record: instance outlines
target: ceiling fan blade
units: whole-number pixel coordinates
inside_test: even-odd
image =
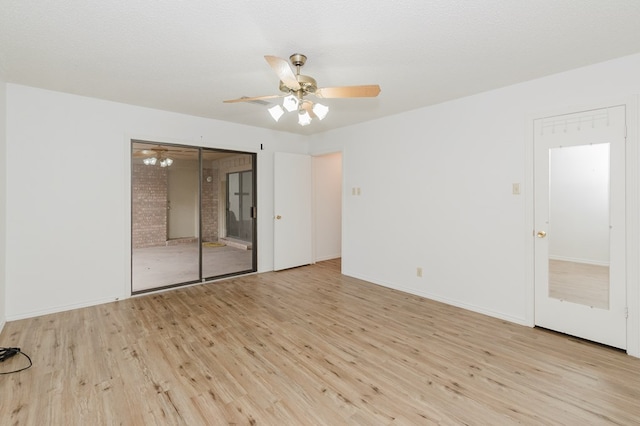
[[[311,118],[317,118],[317,116],[313,111],[313,102],[305,100],[302,104],[302,108],[306,111],[307,111]]]
[[[281,58],[275,57],[276,56],[265,55],[265,58],[273,70],[278,76],[281,81],[290,89],[295,91],[300,90],[301,87],[292,69],[287,61]]]
[[[376,97],[381,92],[379,85],[364,85],[360,86],[327,87],[316,89],[315,95],[321,98],[343,98],[366,97]]]
[[[229,100],[225,100],[222,102],[227,103],[248,102],[267,99],[279,98],[283,96],[284,95],[265,95],[267,96],[249,97],[243,97],[236,99]]]

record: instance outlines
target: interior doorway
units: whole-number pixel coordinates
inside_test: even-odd
[[[334,152],[312,157],[313,175],[313,187],[314,235],[314,250],[313,257],[315,262],[341,258],[342,252],[342,216],[343,188],[343,152]]]
[[[255,247],[256,224],[255,163],[256,154],[251,153],[132,140],[132,179],[131,183],[132,207],[131,236],[132,294],[209,280],[222,277],[257,271],[257,253]],[[239,212],[243,224],[231,223],[225,212],[230,202],[227,198],[228,176],[236,174],[240,176],[242,187],[237,188],[242,198],[238,203],[244,209]],[[243,244],[236,244],[228,239],[228,229],[238,229],[244,239]]]

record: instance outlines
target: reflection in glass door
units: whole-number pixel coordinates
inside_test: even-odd
[[[229,173],[227,180],[227,192],[228,196],[227,205],[227,233],[228,237],[235,238],[244,241],[252,241],[252,219],[253,193],[253,180],[251,171]]]
[[[132,247],[132,293],[138,293],[254,271],[258,268],[254,247],[255,221],[251,214],[255,205],[254,182],[254,154],[163,144],[141,141],[132,141],[132,171],[131,175],[132,217],[131,243]],[[227,222],[227,175],[239,175],[237,191],[241,198],[236,202],[243,207],[237,211],[240,222],[235,224]],[[228,232],[229,226],[239,233],[230,238]]]

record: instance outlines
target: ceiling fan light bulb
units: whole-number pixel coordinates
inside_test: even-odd
[[[328,107],[324,105],[319,103],[315,103],[312,109],[315,115],[317,116],[319,120],[323,120],[326,116],[329,110],[329,108]]]
[[[298,120],[299,125],[304,126],[308,125],[310,124],[312,120],[310,116],[307,111],[303,111],[299,113]]]
[[[289,113],[298,109],[299,101],[297,97],[293,95],[288,95],[290,96],[285,97],[283,101],[283,106]]]
[[[155,165],[157,161],[158,160],[154,157],[151,157],[143,159],[143,163],[146,165]]]
[[[165,162],[167,166],[171,166],[173,164],[173,160],[171,158],[167,158],[165,161]]]
[[[284,113],[283,109],[280,105],[276,105],[268,109],[269,112],[273,119],[277,122]]]

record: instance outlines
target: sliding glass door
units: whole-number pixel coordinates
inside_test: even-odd
[[[132,204],[132,292],[137,293],[208,280],[225,276],[255,271],[257,265],[253,239],[255,226],[255,195],[253,191],[241,201],[244,207],[241,213],[244,239],[236,239],[229,235],[228,230],[237,224],[228,222],[228,175],[239,172],[247,181],[237,192],[243,192],[254,187],[254,174],[255,154],[164,144],[142,141],[132,141],[132,179],[131,184]]]
[[[255,215],[256,197],[252,189],[255,185],[254,178],[255,154],[251,154],[203,149],[202,154],[203,197],[202,202],[202,228],[203,232],[202,255],[202,275],[206,278],[245,272],[254,272],[257,266],[254,239],[256,223]],[[240,182],[238,175],[243,176],[244,180]],[[247,237],[240,238],[239,232]],[[232,214],[230,214],[230,206],[232,206]]]

